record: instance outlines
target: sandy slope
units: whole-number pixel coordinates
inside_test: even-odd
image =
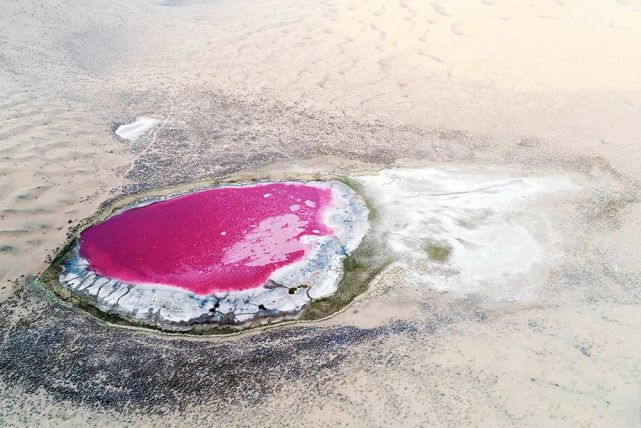
[[[176,425],[193,421],[290,425],[348,422],[358,425],[437,423],[443,425],[638,425],[641,402],[641,246],[638,145],[641,132],[641,3],[637,1],[538,1],[528,5],[507,1],[348,1],[186,0],[46,1],[18,0],[0,2],[0,302],[0,383],[0,423],[30,425],[48,420],[51,425],[103,424],[130,421]],[[495,301],[482,292],[462,297],[439,292],[390,268],[351,309],[323,323],[282,329],[226,340],[181,340],[114,328],[39,292],[19,278],[40,272],[69,229],[111,197],[140,190],[231,174],[288,174],[327,171],[339,174],[374,174],[383,167],[460,165],[481,171],[489,165],[507,175],[581,176],[588,184],[578,198],[550,204],[558,234],[567,244],[564,258],[533,279],[534,297],[526,302]],[[133,141],[118,139],[113,131],[141,116],[158,120],[159,124]]]

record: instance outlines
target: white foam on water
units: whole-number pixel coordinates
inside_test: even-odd
[[[157,119],[141,116],[137,117],[135,121],[129,124],[121,125],[117,128],[115,132],[119,137],[130,141],[134,141],[143,135],[150,129],[161,122]]]
[[[514,177],[493,173],[471,173],[456,169],[387,169],[375,175],[357,177],[379,213],[379,221],[374,227],[391,250],[398,264],[405,268],[406,280],[461,295],[476,294],[496,300],[525,300],[533,298],[532,275],[544,268],[547,262],[563,254],[559,247],[560,238],[553,225],[544,201],[548,196],[576,191],[581,188],[572,179],[561,177]],[[451,249],[450,255],[443,260],[433,260],[426,251],[430,245]]]
[[[222,260],[222,264],[231,264],[241,262],[246,266],[263,266],[269,264],[286,261],[290,255],[300,249],[297,238],[308,222],[302,220],[294,214],[286,214],[266,218],[244,235],[243,240],[237,242],[225,250]]]

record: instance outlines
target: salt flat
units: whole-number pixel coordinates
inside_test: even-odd
[[[641,227],[639,136],[641,132],[641,2],[563,1],[520,3],[505,1],[355,1],[178,0],[46,1],[20,0],[0,3],[0,278],[0,422],[16,426],[184,425],[189,424],[326,425],[638,426],[641,422]],[[283,326],[228,338],[169,336],[116,326],[51,295],[37,279],[73,229],[111,199],[202,180],[251,180],[326,179],[348,176],[377,209],[381,256],[393,259],[347,309],[324,321]],[[133,139],[117,135],[137,118],[154,118],[152,127],[138,127]]]

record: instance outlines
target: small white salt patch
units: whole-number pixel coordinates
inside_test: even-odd
[[[263,198],[268,198],[272,196],[272,195],[273,194],[267,193],[263,195],[265,197]]]
[[[311,231],[315,234],[319,234],[320,232],[321,231],[315,229]]]
[[[119,126],[115,132],[120,138],[131,141],[135,141],[136,140],[143,135],[150,129],[157,125],[160,121],[156,119],[147,117],[141,117],[137,117],[135,121],[131,123]]]
[[[314,202],[310,200],[306,200],[305,203],[308,207],[312,207],[312,208],[316,206],[315,202]]]
[[[290,207],[290,211],[295,212],[299,210],[300,209],[300,205],[296,204],[291,206]]]
[[[222,236],[224,236],[228,233],[226,231],[222,231],[220,234]]]

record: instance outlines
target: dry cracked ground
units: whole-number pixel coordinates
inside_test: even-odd
[[[0,426],[226,425],[291,426],[430,426],[638,426],[641,422],[641,163],[637,154],[641,127],[641,3],[541,1],[519,6],[511,2],[333,1],[198,0],[68,1],[6,0],[0,6],[0,339]],[[501,243],[495,254],[459,237],[468,259],[442,262],[437,270],[411,251],[400,254],[347,309],[324,321],[290,324],[228,337],[172,335],[113,325],[55,296],[37,277],[78,226],[109,200],[142,191],[212,179],[282,177],[305,175],[374,176],[396,168],[460,170],[473,190],[478,176],[546,177],[578,183],[575,192],[544,199],[533,209],[500,217],[506,226],[532,225],[532,236],[544,243],[535,254],[506,253],[500,248],[512,248],[492,219],[504,206],[484,206],[475,224],[490,227],[489,239]],[[141,116],[157,119],[159,124],[133,142],[118,137],[113,131]],[[381,197],[380,216],[373,225],[391,244],[398,218],[387,204],[399,202]],[[516,273],[512,268],[537,256],[534,269]],[[446,204],[425,213],[451,215]]]

